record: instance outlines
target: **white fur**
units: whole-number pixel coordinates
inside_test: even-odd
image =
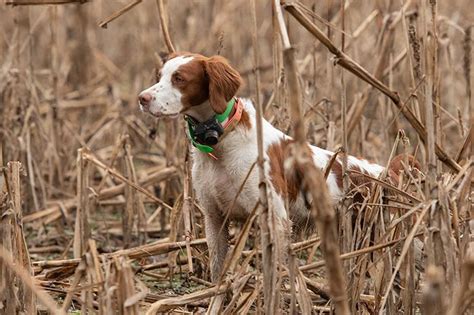
[[[356,158],[352,156],[348,156],[348,166],[357,166],[366,171],[371,175],[377,177],[384,169],[385,168],[381,166],[373,163],[371,163],[366,160],[361,160]]]
[[[313,159],[316,166],[323,170],[325,169],[331,157],[334,153],[330,151],[314,146],[309,146],[313,152]],[[332,198],[333,202],[337,202],[342,196],[342,191],[337,184],[336,175],[331,171],[328,176],[327,180],[326,180],[328,187],[329,192]]]
[[[173,73],[181,66],[190,62],[195,57],[189,56],[178,56],[165,63],[161,71],[161,77],[158,83],[143,91],[139,94],[149,93],[152,97],[152,101],[147,109],[140,105],[141,111],[149,111],[152,115],[160,117],[161,116],[171,116],[178,115],[183,108],[181,101],[182,94],[178,89],[173,86],[171,81]]]

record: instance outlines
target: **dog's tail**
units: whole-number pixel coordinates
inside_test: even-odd
[[[394,157],[391,161],[388,167],[388,176],[393,184],[397,186],[400,180],[400,175],[404,172],[409,172],[412,174],[417,174],[421,173],[422,168],[420,163],[414,156],[407,154],[401,154]]]

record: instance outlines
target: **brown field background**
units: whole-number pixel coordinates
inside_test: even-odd
[[[160,66],[160,54],[168,51],[163,38],[157,1],[92,1],[82,4],[0,6],[0,180],[0,314],[62,312],[128,314],[171,312],[176,314],[205,313],[217,293],[228,292],[221,313],[264,313],[263,268],[259,251],[261,229],[256,225],[246,232],[242,225],[232,224],[231,243],[235,245],[243,236],[247,246],[228,258],[236,263],[219,285],[210,284],[202,212],[188,185],[186,158],[188,144],[182,120],[160,122],[139,111],[136,95],[154,82],[156,68]],[[474,256],[470,223],[472,215],[472,172],[471,31],[474,15],[472,0],[440,1],[345,0],[344,27],[341,21],[341,1],[331,0],[318,1],[304,0],[295,5],[341,49],[344,35],[344,52],[393,91],[424,125],[437,143],[460,168],[455,171],[437,159],[430,169],[427,162],[435,152],[425,145],[399,108],[383,93],[336,64],[339,60],[284,9],[284,18],[292,46],[296,49],[296,63],[308,142],[335,152],[344,144],[344,128],[347,132],[347,152],[386,165],[392,152],[415,154],[426,176],[404,175],[397,189],[382,199],[378,185],[371,186],[364,202],[355,205],[350,202],[353,191],[347,193],[348,200],[335,207],[344,280],[345,301],[353,314],[459,314],[472,312]],[[260,72],[259,94],[265,118],[286,133],[293,134],[287,76],[281,56],[283,49],[272,13],[272,1],[205,1],[166,1],[163,9],[175,49],[225,57],[240,71],[246,83],[238,94],[256,100],[255,66]],[[288,266],[279,267],[277,307],[281,313],[333,313],[335,298],[318,231],[291,245]],[[138,4],[101,28],[99,24],[128,4]],[[252,36],[256,36],[260,56],[256,65]],[[432,99],[433,120],[427,116],[426,100]],[[341,103],[345,102],[347,124],[343,129]],[[432,7],[436,6],[436,26],[431,25]],[[49,1],[3,1],[7,4]],[[257,18],[256,32],[252,15]]]

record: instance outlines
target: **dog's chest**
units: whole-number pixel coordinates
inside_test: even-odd
[[[224,216],[230,210],[230,217],[234,219],[245,219],[247,215],[253,208],[258,199],[258,178],[256,168],[249,175],[249,171],[253,163],[252,157],[242,156],[230,159],[228,158],[217,161],[210,160],[207,156],[200,156],[194,161],[193,168],[193,185],[198,197],[203,205],[216,207]]]

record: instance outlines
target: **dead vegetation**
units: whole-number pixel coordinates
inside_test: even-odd
[[[133,314],[146,313],[215,313],[390,314],[467,314],[473,311],[474,248],[472,244],[472,124],[471,75],[473,14],[469,0],[443,2],[434,0],[374,1],[329,0],[325,1],[163,1],[159,0],[83,1],[7,0],[0,10],[2,32],[0,80],[0,300],[0,314],[69,313]],[[209,283],[208,256],[200,204],[194,199],[189,169],[188,146],[181,121],[156,121],[137,110],[137,93],[152,83],[160,62],[159,53],[177,50],[224,55],[237,67],[247,81],[240,94],[254,98],[259,114],[296,139],[289,161],[307,170],[304,180],[314,199],[312,217],[317,223],[316,233],[290,245],[287,266],[278,266],[271,205],[266,204],[266,185],[261,185],[261,197],[244,224],[232,226],[231,249],[226,265],[227,274],[216,284]],[[408,161],[400,161],[404,171],[395,185],[384,178],[372,179],[373,184],[354,187],[344,175],[345,198],[334,208],[329,204],[323,183],[326,172],[311,168],[300,145],[305,140],[345,157],[345,152],[387,165],[397,153],[414,154],[422,164],[423,174],[409,171]],[[256,160],[255,169],[262,169],[262,159]]]

